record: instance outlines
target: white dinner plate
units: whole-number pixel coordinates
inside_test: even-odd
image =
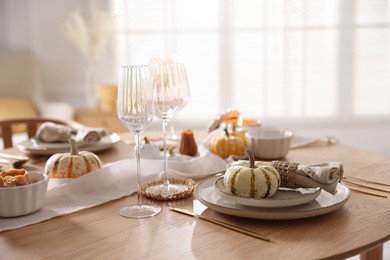
[[[46,143],[38,142],[33,139],[29,139],[18,144],[17,148],[21,151],[28,154],[39,155],[51,155],[55,153],[64,153],[70,151],[70,145],[66,143]],[[101,138],[98,142],[94,143],[88,143],[90,144],[83,143],[79,146],[79,150],[94,152],[101,151],[107,149],[111,147],[120,141],[120,137],[117,133],[113,133],[108,135]]]
[[[317,198],[321,192],[321,188],[300,188],[296,189],[280,188],[278,190],[272,197],[268,198],[259,199],[253,198],[247,198],[241,197],[231,194],[225,186],[223,182],[224,177],[223,176],[216,179],[214,186],[217,192],[223,199],[236,203],[243,205],[254,207],[274,208],[294,206],[302,204],[307,203]]]
[[[34,144],[28,149],[34,149],[36,148],[40,150],[52,150],[65,149],[69,149],[70,147],[69,143],[67,142],[62,143],[54,142],[52,143],[44,142],[34,139],[36,138],[32,138],[28,140],[28,143]],[[84,142],[77,142],[77,146],[80,148],[81,147],[90,145],[90,143]]]
[[[222,198],[217,192],[214,186],[215,181],[220,177],[218,176],[213,176],[204,180],[197,185],[195,192],[195,197],[203,204],[209,208],[221,213],[241,217],[257,219],[269,219],[273,220],[288,219],[296,219],[317,216],[332,212],[343,206],[348,200],[350,195],[350,191],[347,187],[340,183],[338,184],[336,192],[334,195],[322,190],[316,199],[304,204],[288,207],[273,208],[251,207],[239,204]]]

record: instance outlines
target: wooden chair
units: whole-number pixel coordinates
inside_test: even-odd
[[[26,118],[24,119],[18,119],[0,120],[0,132],[3,139],[3,144],[4,148],[13,147],[13,136],[16,132],[15,131],[15,126],[18,126],[19,130],[22,129],[27,134],[28,138],[34,137],[38,128],[42,123],[46,122],[50,122],[58,124],[74,126],[80,125],[75,122],[68,122],[55,119],[43,118]]]

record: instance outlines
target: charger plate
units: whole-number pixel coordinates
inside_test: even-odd
[[[241,217],[257,219],[268,219],[273,220],[306,218],[326,214],[334,211],[342,207],[348,200],[350,196],[350,190],[343,184],[339,183],[337,187],[336,194],[334,195],[322,190],[316,199],[304,204],[288,207],[271,208],[247,206],[230,201],[223,198],[218,194],[214,186],[215,181],[221,176],[212,176],[200,182],[195,189],[195,197],[203,204],[209,208],[221,213]]]
[[[294,206],[302,204],[307,203],[315,199],[319,196],[321,192],[321,188],[318,187],[314,188],[300,188],[296,189],[280,188],[278,190],[272,197],[268,198],[262,198],[258,199],[254,198],[246,198],[238,196],[231,194],[225,186],[223,182],[224,176],[216,179],[214,186],[217,192],[223,199],[243,205],[255,207],[277,208],[282,207],[287,207]]]

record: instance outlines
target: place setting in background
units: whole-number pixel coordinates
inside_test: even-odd
[[[102,151],[111,147],[120,141],[120,136],[116,133],[109,133],[103,128],[80,127],[78,128],[47,122],[46,122],[39,126],[35,137],[21,142],[17,144],[17,148],[24,153],[32,155],[51,155],[55,153],[68,152],[70,149],[69,139],[72,138],[76,140],[78,146],[84,150],[94,152]]]

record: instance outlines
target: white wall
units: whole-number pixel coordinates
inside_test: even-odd
[[[0,0],[0,52],[11,51],[20,51],[27,50],[32,52],[38,57],[40,62],[45,96],[48,101],[64,101],[69,103],[76,107],[84,107],[86,102],[84,88],[84,79],[86,70],[88,67],[88,61],[81,53],[66,37],[63,27],[65,21],[68,13],[78,8],[83,7],[84,2],[79,0],[56,1],[48,0]],[[98,65],[98,82],[105,82],[106,80],[100,71]],[[100,64],[102,68],[108,64]]]

